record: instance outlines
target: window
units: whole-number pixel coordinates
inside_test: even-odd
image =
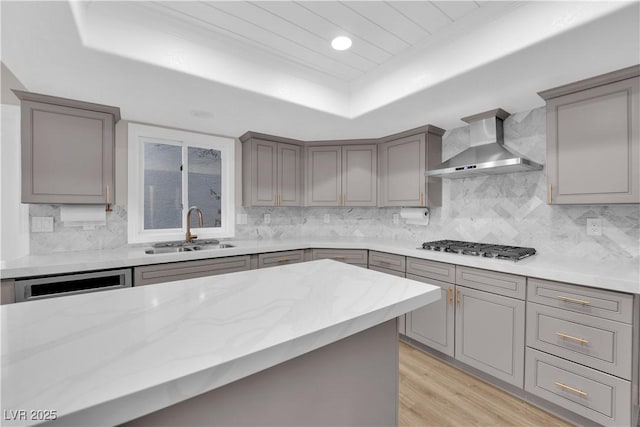
[[[129,243],[149,242],[167,240],[181,240],[185,238],[186,228],[186,214],[189,207],[196,206],[203,212],[204,224],[199,228],[197,215],[192,213],[192,232],[200,238],[232,237],[234,233],[234,174],[233,170],[235,149],[234,139],[136,124],[129,124],[128,173],[129,188],[128,201],[129,220],[128,225]]]

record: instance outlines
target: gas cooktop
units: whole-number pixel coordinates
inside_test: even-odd
[[[469,255],[517,261],[535,254],[536,250],[532,248],[481,243],[450,240],[440,240],[438,241],[426,242],[421,245],[423,249]]]

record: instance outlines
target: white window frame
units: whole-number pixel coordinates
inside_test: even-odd
[[[182,228],[148,230],[144,230],[144,190],[143,186],[144,174],[144,143],[151,139],[160,143],[185,147],[190,146],[221,151],[222,198],[221,203],[221,227],[211,227],[197,228],[192,226],[192,233],[198,235],[198,239],[207,238],[226,238],[233,237],[235,232],[235,140],[231,138],[133,123],[129,123],[128,128],[128,243],[145,243],[172,240],[185,240],[186,224],[185,216],[189,207],[183,205],[183,220]],[[188,194],[188,181],[183,177],[182,184],[183,202]],[[186,150],[183,149],[183,165],[186,165]],[[198,226],[197,218],[192,218],[192,224]]]

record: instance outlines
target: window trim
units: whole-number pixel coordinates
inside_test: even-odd
[[[150,230],[144,230],[144,193],[143,184],[144,172],[143,165],[144,157],[143,152],[145,139],[165,140],[167,144],[185,147],[191,146],[221,151],[221,161],[222,192],[221,209],[222,227],[218,228],[212,227],[196,228],[192,227],[192,232],[200,238],[225,238],[234,237],[235,230],[235,140],[231,138],[180,130],[133,123],[128,123],[128,243],[146,243],[170,240],[184,240],[186,229],[184,218],[182,228]],[[182,179],[183,194],[187,194],[187,179]],[[188,207],[183,207],[184,216]],[[192,222],[197,225],[197,221]]]

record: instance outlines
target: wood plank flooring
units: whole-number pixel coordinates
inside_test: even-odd
[[[404,343],[400,343],[400,393],[399,425],[420,427],[435,426],[462,426],[466,427],[481,426],[551,426],[563,427],[572,425],[451,366]]]

